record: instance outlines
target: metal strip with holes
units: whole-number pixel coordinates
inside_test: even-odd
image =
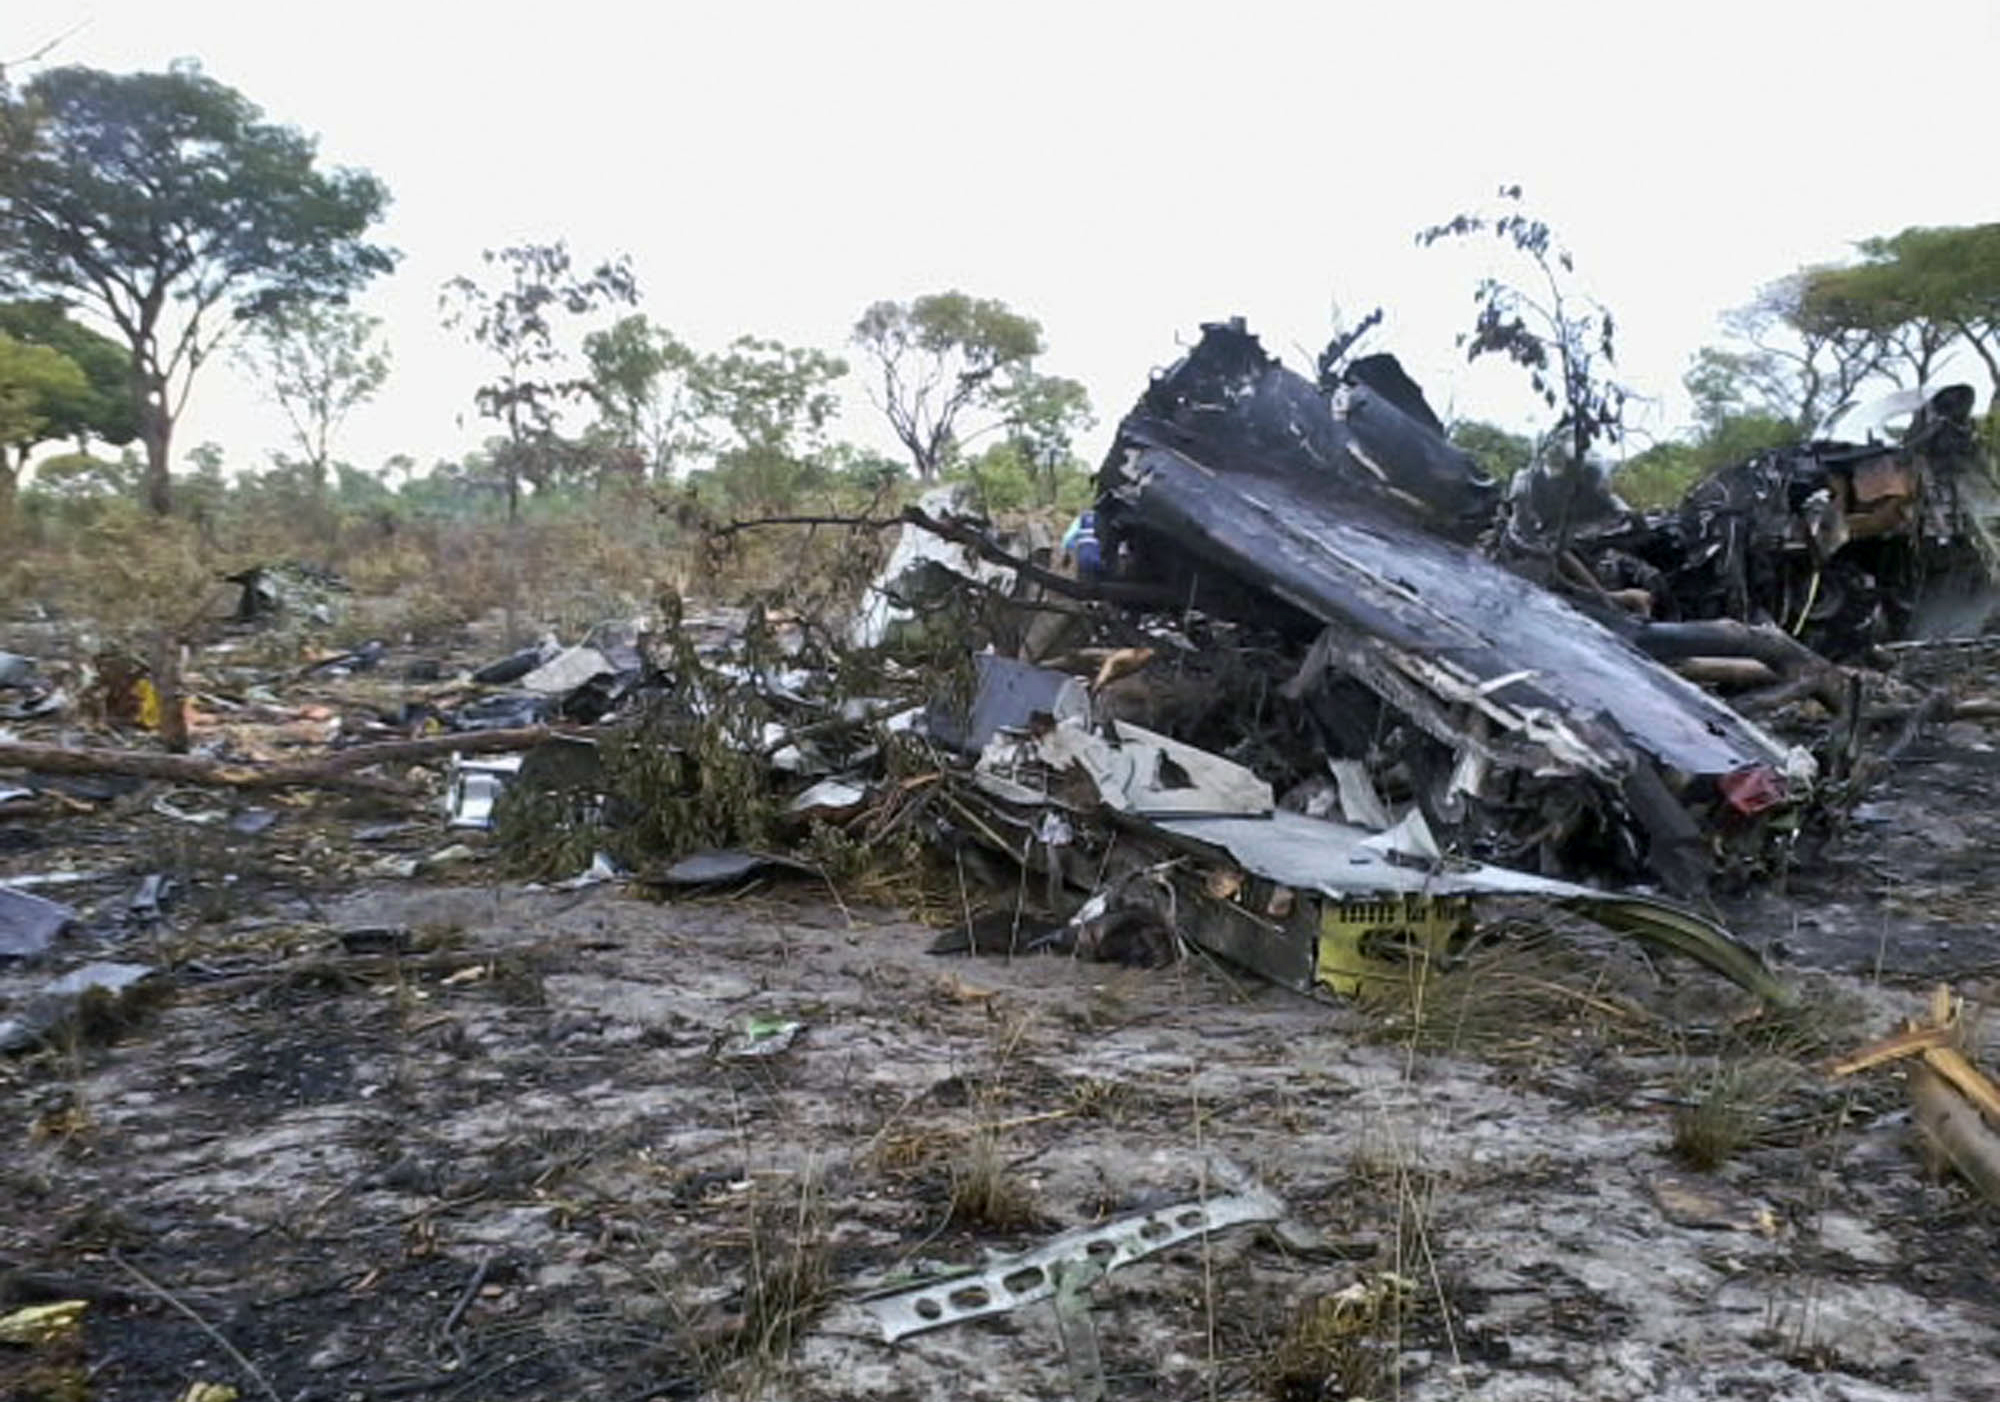
[[[1275,1196],[1256,1190],[1163,1208],[1065,1232],[1026,1252],[993,1261],[983,1268],[863,1299],[857,1303],[880,1324],[885,1341],[893,1342],[912,1334],[1010,1310],[1055,1295],[1054,1268],[1065,1262],[1089,1262],[1108,1272],[1205,1233],[1247,1223],[1278,1221],[1284,1206]]]

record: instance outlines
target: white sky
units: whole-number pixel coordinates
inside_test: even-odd
[[[629,252],[649,315],[705,350],[745,332],[839,350],[866,303],[951,288],[1001,299],[1043,321],[1050,349],[1041,367],[1085,382],[1102,422],[1081,448],[1095,462],[1117,417],[1203,321],[1241,312],[1269,346],[1301,369],[1327,337],[1330,306],[1389,314],[1369,348],[1397,351],[1441,411],[1528,427],[1536,421],[1516,370],[1493,363],[1468,371],[1451,341],[1467,322],[1486,247],[1415,249],[1412,234],[1516,181],[1577,254],[1579,273],[1620,318],[1623,378],[1661,401],[1655,426],[1670,430],[1686,413],[1677,382],[1694,349],[1717,338],[1714,316],[1799,264],[1843,257],[1853,240],[1915,224],[1960,224],[2000,218],[1985,132],[2000,40],[1997,0],[1743,0],[1632,7],[1612,3],[1134,4],[662,4],[216,3],[211,0],[44,0],[0,17],[0,59],[22,54],[85,20],[48,61],[151,70],[188,55],[282,121],[319,135],[323,159],[374,170],[395,197],[381,236],[405,261],[360,302],[385,320],[397,367],[379,400],[355,412],[336,454],[366,467],[402,451],[424,463],[474,447],[487,433],[470,408],[483,364],[437,325],[437,287],[492,246],[565,236],[580,261]],[[212,438],[242,467],[285,443],[283,421],[219,360],[204,369],[176,438],[176,457]],[[885,435],[853,380],[839,435],[879,444]]]

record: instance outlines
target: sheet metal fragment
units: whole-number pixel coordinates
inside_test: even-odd
[[[1283,1214],[1283,1203],[1271,1193],[1253,1189],[1124,1217],[1060,1234],[1027,1251],[994,1260],[985,1267],[910,1288],[873,1296],[858,1303],[879,1324],[884,1340],[892,1343],[911,1334],[1005,1312],[1056,1295],[1059,1270],[1092,1264],[1107,1274],[1142,1258],[1204,1234],[1247,1223],[1276,1222]]]

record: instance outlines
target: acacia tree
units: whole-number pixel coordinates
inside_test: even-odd
[[[1033,359],[1044,351],[1040,324],[994,299],[977,299],[956,290],[919,297],[907,303],[883,301],[871,305],[856,323],[852,339],[874,363],[880,375],[880,392],[872,396],[910,456],[921,480],[933,481],[959,447],[973,435],[1003,427],[1010,387],[1002,377],[1008,372],[1029,373]],[[983,409],[990,418],[974,432],[960,433],[960,416]]]
[[[1817,270],[1807,296],[1825,314],[1868,329],[1882,339],[1890,355],[1910,370],[1919,386],[1927,382],[1950,347],[1961,341],[1979,357],[1996,389],[2000,389],[2000,223],[1965,227],[1910,228],[1892,236],[1868,239],[1858,245],[1863,261],[1850,266]]]
[[[1420,247],[1489,230],[1525,257],[1536,273],[1531,287],[1523,288],[1493,276],[1483,277],[1475,289],[1476,316],[1472,330],[1457,337],[1469,360],[1498,353],[1527,371],[1533,391],[1559,415],[1550,437],[1568,439],[1570,470],[1581,474],[1591,448],[1599,441],[1616,444],[1622,436],[1624,406],[1630,392],[1604,372],[1615,364],[1614,317],[1603,305],[1575,287],[1573,254],[1556,241],[1548,224],[1524,212],[1520,185],[1500,189],[1503,212],[1494,215],[1463,213],[1417,234]]]
[[[1762,414],[1788,422],[1803,437],[1855,402],[1864,383],[1883,371],[1888,349],[1878,332],[1834,312],[1807,293],[1826,269],[1808,268],[1764,285],[1748,304],[1725,313],[1721,323],[1735,346],[1700,349],[1684,381],[1706,428],[1727,415]]]
[[[389,351],[377,341],[381,320],[340,305],[300,304],[279,308],[253,322],[250,334],[238,345],[238,362],[260,381],[285,414],[316,491],[323,497],[327,489],[332,441],[351,410],[372,398],[386,381],[390,367]]]
[[[484,263],[501,276],[497,286],[486,286],[464,275],[450,280],[442,290],[440,304],[446,327],[460,330],[498,361],[497,377],[474,392],[478,413],[505,427],[507,434],[503,461],[510,521],[518,518],[521,478],[543,486],[564,455],[558,451],[556,427],[562,404],[592,393],[592,379],[563,372],[568,355],[557,334],[557,313],[581,318],[608,304],[629,305],[637,301],[637,284],[627,257],[606,261],[587,273],[576,272],[565,242],[519,246],[483,252]]]
[[[33,290],[73,296],[117,330],[129,353],[130,390],[147,456],[146,495],[155,512],[171,508],[169,445],[195,376],[236,320],[302,301],[340,298],[371,277],[393,269],[394,254],[362,238],[386,207],[387,191],[372,174],[317,168],[315,142],[295,129],[268,123],[246,97],[182,61],[163,73],[117,75],[77,66],[39,72],[18,94],[0,89],[0,273]]]

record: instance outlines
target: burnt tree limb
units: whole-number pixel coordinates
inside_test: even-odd
[[[918,506],[908,506],[892,518],[826,515],[786,515],[737,520],[711,528],[710,535],[721,539],[747,530],[793,526],[830,526],[875,530],[912,526],[969,549],[985,561],[1012,569],[1021,579],[1071,599],[1112,603],[1178,607],[1186,601],[1178,593],[1147,584],[1077,579],[1008,552],[975,524],[953,518],[933,516]]]
[[[359,772],[377,765],[418,763],[454,753],[497,753],[531,749],[557,732],[543,725],[359,745],[307,759],[272,763],[249,763],[146,751],[68,747],[23,743],[0,743],[0,768],[43,774],[120,775],[200,786],[253,790],[313,787],[344,789],[414,798],[418,792],[407,783]]]
[[[1690,663],[1701,659],[1732,658],[1758,661],[1785,680],[1766,697],[1750,696],[1739,700],[1739,709],[1766,709],[1804,695],[1816,696],[1837,714],[1846,703],[1841,669],[1781,630],[1771,626],[1754,626],[1731,619],[1693,622],[1650,622],[1629,632],[1631,642],[1654,660],[1669,663]]]

